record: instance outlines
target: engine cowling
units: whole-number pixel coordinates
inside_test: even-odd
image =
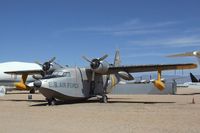
[[[95,72],[101,74],[106,74],[107,70],[108,72],[109,64],[106,62],[104,61],[100,61],[93,66],[91,64],[91,69]]]
[[[43,78],[42,75],[33,75],[32,77],[37,80]]]
[[[159,80],[155,80],[154,82],[154,86],[160,90],[160,91],[164,90],[165,86],[165,84],[163,82]]]

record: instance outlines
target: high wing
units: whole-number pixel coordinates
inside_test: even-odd
[[[107,75],[111,74],[115,74],[121,71],[124,72],[130,73],[141,72],[158,71],[158,78],[155,82],[154,84],[158,89],[163,90],[165,87],[164,83],[161,80],[161,71],[166,70],[186,69],[192,69],[197,67],[197,65],[195,64],[190,63],[186,64],[168,64],[150,65],[140,65],[122,66],[110,66],[105,74],[103,75],[107,74]],[[40,70],[27,70],[23,71],[16,71],[4,72],[8,74],[13,74],[22,75],[22,78],[20,82],[14,85],[18,88],[23,89],[30,89],[30,87],[25,84],[26,82],[27,76],[30,75],[36,74],[40,74],[44,71]],[[86,69],[88,70],[92,72],[92,69]]]
[[[117,73],[121,71],[124,71],[129,73],[144,72],[156,71],[161,70],[161,71],[166,70],[176,70],[181,69],[179,70],[186,69],[192,69],[197,67],[197,65],[192,63],[188,63],[186,64],[161,64],[145,65],[135,65],[123,66],[119,66],[117,67],[113,66],[109,67],[107,73],[105,74],[113,74]],[[25,70],[21,71],[13,71],[3,72],[7,74],[12,74],[21,75],[26,74],[31,75],[36,74],[40,74],[44,71],[40,70]]]
[[[23,75],[24,74],[31,75],[38,74],[42,74],[43,72],[43,70],[25,70],[21,71],[11,71],[5,72],[3,73],[10,74]]]
[[[166,70],[170,70],[185,69],[192,69],[197,67],[197,65],[192,63],[188,63],[186,64],[164,64],[148,65],[136,65],[126,66],[122,66],[114,67],[116,66],[109,67],[108,72],[107,70],[107,74],[114,74],[118,72],[123,71],[130,73],[143,72],[157,71],[159,70],[161,71]]]

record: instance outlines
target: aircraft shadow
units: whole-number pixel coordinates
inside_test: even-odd
[[[174,94],[177,95],[200,95],[200,93],[188,93],[186,94]]]
[[[9,95],[12,94],[10,95],[15,94],[30,94],[29,92],[9,92],[7,93],[5,94],[7,95]],[[33,93],[35,94],[31,94],[31,95],[37,94],[41,94],[38,92]]]
[[[68,105],[75,104],[88,103],[97,103],[100,101],[98,100],[90,100],[86,101],[66,101],[68,102],[64,101],[56,101],[56,105]],[[38,106],[47,106],[48,105],[47,101],[43,101],[47,103],[38,104],[30,105],[31,107]]]
[[[119,103],[131,103],[136,104],[134,103],[141,104],[172,104],[176,102],[154,102],[140,101],[123,101],[119,100],[121,101],[108,101],[107,105],[108,104]],[[99,100],[89,100],[85,101],[81,101],[77,102],[78,101],[74,102],[75,101],[71,102],[67,102],[59,101],[56,102],[56,106],[59,105],[68,105],[75,104],[79,104],[83,103],[81,104],[88,103],[99,103]],[[47,101],[46,103],[38,104],[30,105],[31,107],[38,106],[46,106],[48,105]],[[102,104],[104,104],[103,102]]]
[[[174,102],[154,102],[140,101],[110,101],[107,103],[133,103],[146,104],[165,104],[176,103]]]

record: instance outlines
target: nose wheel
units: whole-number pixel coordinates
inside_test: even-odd
[[[56,105],[56,99],[55,98],[47,99],[46,97],[46,101],[47,101],[49,106],[52,106]]]
[[[100,97],[100,102],[103,103],[107,103],[108,102],[108,98],[107,95],[103,95],[101,99]]]

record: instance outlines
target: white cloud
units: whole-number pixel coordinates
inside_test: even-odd
[[[120,31],[116,31],[112,32],[113,35],[117,35],[119,36],[122,35],[120,36],[124,35],[122,36],[129,35],[136,35],[149,34],[153,34],[157,33],[168,32],[168,30],[164,30],[154,29],[146,29],[148,30],[142,29],[138,29],[140,30],[132,30],[128,31],[130,30]]]
[[[152,56],[150,57],[155,56],[166,56],[166,54],[164,53],[144,53],[140,54],[136,53],[135,54],[123,55],[120,57],[125,58],[130,58],[143,57],[149,57]]]
[[[200,46],[200,36],[193,35],[193,36],[176,37],[175,39],[175,37],[164,39],[160,39],[160,38],[158,39],[154,38],[143,40],[136,40],[130,41],[130,44],[134,45],[147,46],[158,46],[175,47],[181,47],[196,46]]]
[[[63,30],[57,31],[56,34],[61,34],[67,32],[74,32],[72,31],[79,32],[95,32],[104,34],[108,34],[118,36],[133,35],[150,34],[163,32],[167,32],[169,31],[168,27],[173,26],[179,23],[180,22],[174,21],[156,22],[143,22],[139,19],[136,18],[126,22],[119,24],[112,25],[108,26],[94,26],[73,28],[67,28]]]

